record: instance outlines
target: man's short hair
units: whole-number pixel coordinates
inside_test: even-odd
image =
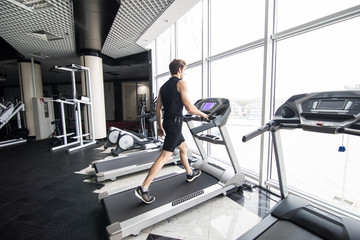
[[[171,74],[173,75],[178,73],[178,69],[180,68],[182,69],[186,66],[186,62],[184,60],[180,59],[174,59],[169,65],[169,69]]]

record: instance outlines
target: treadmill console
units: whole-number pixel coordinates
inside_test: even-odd
[[[334,91],[330,92],[324,92],[296,95],[287,100],[283,105],[279,107],[274,116],[274,120],[277,124],[292,123],[299,124],[304,130],[329,133],[337,133],[342,128],[349,127],[357,129],[360,129],[360,124],[358,122],[360,115],[360,91]]]
[[[229,100],[224,98],[208,98],[206,99],[201,99],[197,101],[194,105],[201,111],[207,114],[212,117],[215,116],[217,116],[223,114],[229,108],[230,104],[229,105]]]
[[[202,104],[200,108],[201,111],[205,112],[209,112],[215,108],[218,104],[217,102],[211,101],[207,101],[203,103]]]
[[[230,107],[229,100],[224,98],[208,98],[204,99],[201,99],[197,101],[194,105],[197,109],[203,112],[209,116],[209,120],[208,121],[212,121],[216,120],[217,124],[225,124],[228,117],[230,113]],[[198,116],[192,115],[188,113],[188,114],[185,115],[185,119],[183,120],[188,120],[207,121],[205,120]],[[217,120],[221,117],[221,121]]]
[[[304,112],[311,113],[323,113],[334,114],[355,115],[359,112],[360,103],[359,99],[343,98],[334,98],[330,99],[319,98],[315,99],[312,99],[307,101],[302,104],[302,108]]]
[[[205,99],[201,99],[197,101],[194,105],[197,109],[203,112],[209,116],[209,119],[207,120],[196,115],[193,115],[189,113],[184,116],[184,121],[187,122],[192,121],[196,121],[205,122],[201,126],[190,129],[190,131],[194,134],[199,132],[204,131],[217,126],[218,127],[224,126],[226,123],[231,111],[229,100],[224,98],[207,98]]]

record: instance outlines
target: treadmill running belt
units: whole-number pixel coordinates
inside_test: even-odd
[[[323,239],[304,229],[288,221],[280,220],[279,220],[259,236],[255,239],[257,240],[278,239],[282,239],[301,240],[305,239],[310,240],[319,240]]]
[[[140,165],[148,163],[153,162],[157,159],[161,152],[161,149],[149,152],[140,152],[139,154],[135,154],[127,157],[110,159],[106,161],[95,163],[94,166],[96,173],[105,172],[112,170],[121,168],[133,165]]]
[[[157,197],[154,203],[148,205],[144,203],[134,195],[135,188],[128,190],[124,192],[109,196],[109,197],[101,200],[103,207],[107,214],[109,224],[116,222],[121,222],[151,210],[198,191],[218,183],[218,179],[202,171],[202,175],[190,183],[186,181],[186,173],[181,174],[154,182],[150,185],[150,195]]]

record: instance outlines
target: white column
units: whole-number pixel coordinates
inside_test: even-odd
[[[39,62],[33,61],[28,60],[24,61],[18,63],[19,74],[21,95],[22,101],[25,105],[25,117],[26,127],[29,131],[29,136],[35,136],[35,124],[34,115],[33,102],[32,97],[43,97],[43,88],[42,83],[41,66]]]
[[[81,65],[90,69],[91,93],[91,100],[93,109],[94,127],[94,133],[95,139],[101,139],[107,137],[106,128],[106,115],[105,111],[104,88],[103,71],[103,67],[102,58],[95,56],[85,56],[80,56],[80,65]],[[82,89],[83,95],[87,95],[86,90],[86,83],[84,74],[83,73],[81,78],[82,82]],[[87,127],[87,124],[84,125]]]

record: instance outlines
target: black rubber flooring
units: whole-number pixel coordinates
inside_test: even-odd
[[[49,140],[36,141],[30,139],[28,143],[0,149],[0,239],[45,239],[49,240],[54,239],[98,240],[107,239],[105,217],[96,195],[92,192],[101,186],[96,184],[82,183],[86,176],[73,173],[89,166],[93,160],[105,157],[98,149],[90,148],[81,150],[68,154],[63,149],[53,152],[49,151]]]

